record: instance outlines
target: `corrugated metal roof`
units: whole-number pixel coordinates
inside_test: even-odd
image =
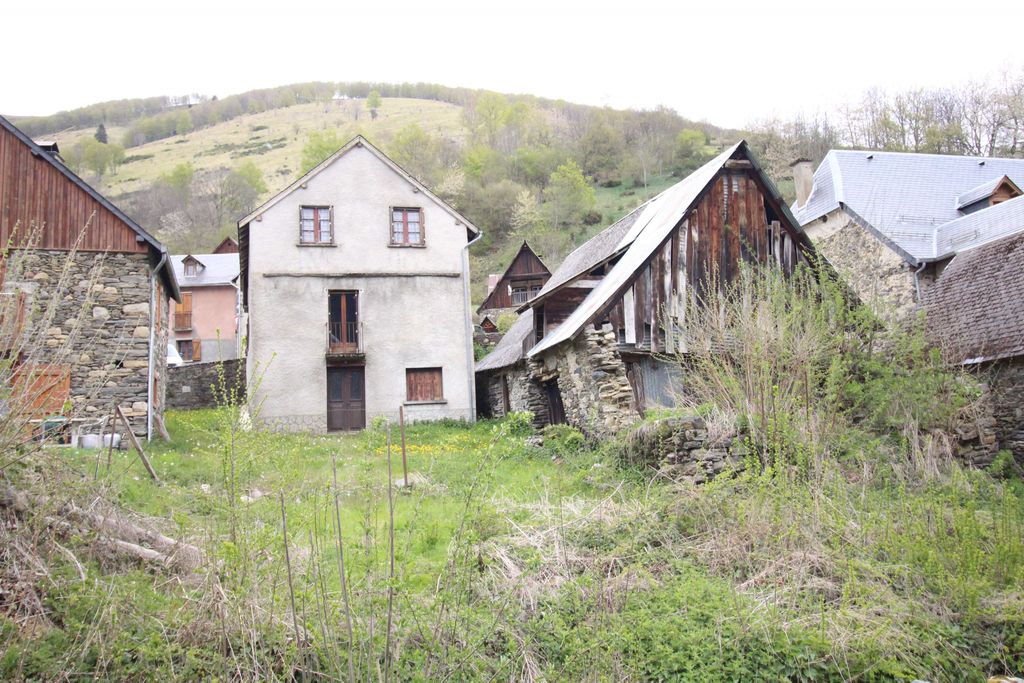
[[[182,288],[231,285],[239,273],[239,255],[235,253],[214,254],[172,255],[171,260],[176,278]],[[189,256],[201,263],[196,276],[185,276],[183,262]]]
[[[930,335],[965,363],[1024,355],[1024,317],[1020,308],[1024,300],[1024,231],[958,253],[927,292],[926,302],[927,322]],[[1004,202],[989,211],[1010,203]]]
[[[653,201],[644,206],[636,220],[637,229],[629,231],[633,234],[632,242],[619,260],[568,318],[529,351],[530,357],[574,337],[587,323],[633,275],[670,233],[703,190],[715,177],[724,164],[745,143],[741,142],[730,147],[712,160],[660,195],[657,202]]]
[[[793,207],[801,225],[806,225],[842,205],[847,208],[916,261],[932,260],[941,256],[937,248],[939,227],[964,215],[957,208],[959,197],[976,192],[1005,176],[1019,186],[1024,180],[1024,159],[1009,159],[869,151],[831,150],[816,170],[811,194],[804,207]],[[974,244],[987,241],[987,229],[983,228]],[[978,215],[992,211],[984,208]]]
[[[491,352],[484,358],[476,363],[476,372],[497,370],[514,364],[524,358],[523,344],[527,337],[533,333],[533,308],[524,311]]]

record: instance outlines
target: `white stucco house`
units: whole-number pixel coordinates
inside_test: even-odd
[[[403,405],[407,420],[474,419],[475,407],[468,247],[480,234],[479,229],[363,138],[357,137],[239,222],[240,276],[244,307],[250,399],[258,408],[257,420],[270,428],[316,432],[361,429],[378,414],[394,418]]]

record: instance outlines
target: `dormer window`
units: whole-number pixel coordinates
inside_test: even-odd
[[[394,207],[391,211],[391,246],[424,246],[424,229],[421,208]]]
[[[195,277],[197,274],[197,266],[196,262],[192,261],[188,261],[184,263],[184,273],[186,277]]]
[[[300,244],[307,245],[326,245],[333,244],[333,230],[332,209],[328,206],[303,206],[300,210]]]

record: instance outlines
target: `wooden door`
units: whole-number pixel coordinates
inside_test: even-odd
[[[340,430],[359,430],[365,428],[365,384],[364,367],[329,367],[327,371],[327,426],[329,431]]]
[[[560,391],[558,387],[557,380],[549,380],[543,384],[547,400],[549,415],[549,424],[566,424],[566,419],[564,407]]]

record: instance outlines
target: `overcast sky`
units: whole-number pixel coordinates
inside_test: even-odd
[[[5,66],[0,89],[0,114],[46,114],[104,100],[191,92],[222,96],[251,89],[314,80],[422,81],[560,98],[581,103],[638,108],[667,105],[687,117],[735,127],[775,115],[813,114],[857,98],[869,86],[891,89],[948,85],[1020,69],[1024,63],[1019,34],[1024,12],[1023,3],[983,4],[883,0],[835,3],[798,0],[663,2],[620,0],[605,8],[596,2],[545,0],[401,2],[367,0],[352,2],[179,0],[157,3],[150,0],[37,0],[4,7],[5,23],[21,22],[16,30],[7,29],[0,50]]]

